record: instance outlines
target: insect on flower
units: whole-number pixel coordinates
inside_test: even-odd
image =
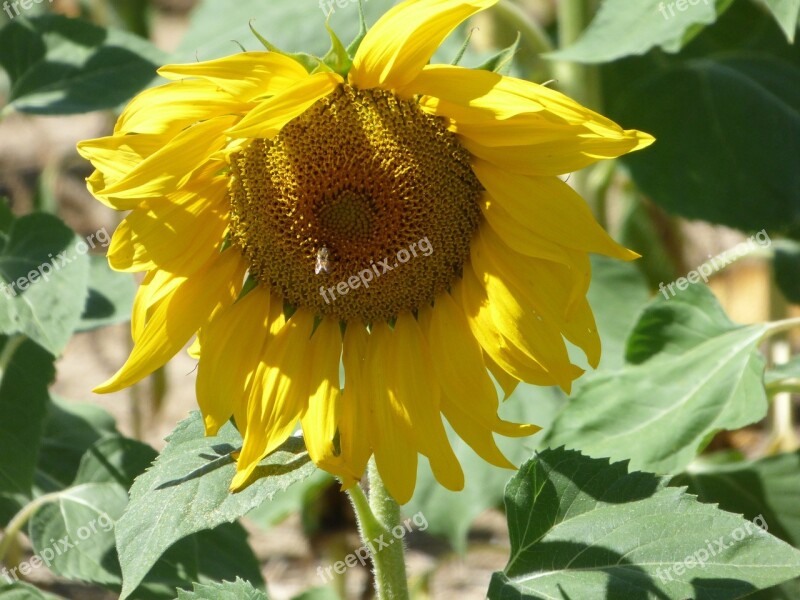
[[[321,246],[317,252],[315,262],[315,274],[319,275],[323,271],[326,273],[330,273],[329,252],[325,246]]]

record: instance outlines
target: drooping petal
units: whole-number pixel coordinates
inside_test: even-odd
[[[244,400],[260,360],[260,349],[266,345],[269,334],[270,294],[264,287],[258,286],[232,305],[218,313],[202,331],[202,350],[198,367],[196,390],[198,404],[204,417],[207,435],[215,435],[219,429],[236,412],[236,405]]]
[[[180,275],[189,275],[206,263],[219,249],[228,224],[227,180],[223,176],[210,181],[199,181],[169,196],[166,202],[158,202],[135,210],[120,223],[114,233],[107,255],[111,268],[125,272],[137,272],[158,268]]]
[[[329,94],[344,81],[336,73],[321,72],[316,74],[309,76],[281,92],[261,102],[251,111],[234,127],[228,132],[231,137],[238,138],[273,138],[285,124],[302,113],[320,99]]]
[[[407,407],[399,403],[395,394],[390,393],[392,370],[397,367],[391,363],[394,335],[386,323],[380,322],[373,325],[367,349],[366,370],[371,401],[370,412],[370,436],[373,447],[376,464],[389,493],[401,504],[405,503],[411,498],[415,485],[418,459],[417,450],[413,443],[412,423]]]
[[[339,369],[342,346],[341,332],[338,320],[331,318],[322,318],[308,345],[308,360],[311,366],[308,408],[301,420],[304,436],[310,457],[317,465],[340,478],[347,488],[358,480],[363,471],[357,471],[342,452],[337,438],[337,434],[342,412],[342,398],[339,379]]]
[[[223,58],[197,63],[167,65],[160,68],[157,73],[168,79],[180,79],[184,77],[197,77],[209,82],[220,88],[239,102],[249,102],[257,98],[277,94],[309,76],[306,70],[295,60],[276,52],[244,52]]]
[[[434,373],[432,361],[427,343],[414,316],[408,312],[399,315],[395,323],[390,378],[392,382],[389,393],[396,403],[405,407],[411,421],[412,431],[418,450],[428,457],[435,477],[446,488],[457,491],[464,487],[464,474],[447,437],[441,418],[440,403],[440,389]]]
[[[485,71],[442,65],[430,65],[402,90],[407,95],[423,94],[421,105],[430,113],[450,119],[454,130],[461,136],[465,147],[475,155],[508,170],[525,175],[558,175],[577,170],[602,159],[612,158],[646,147],[654,141],[652,136],[635,130],[624,130],[608,119],[586,108],[555,90],[530,82]]]
[[[260,461],[284,442],[294,431],[298,421],[306,411],[308,405],[310,364],[308,358],[308,346],[315,318],[311,311],[300,307],[275,336],[271,338],[262,350],[261,359],[247,403],[248,407],[246,424],[238,426],[245,429],[242,451],[237,461],[237,472],[231,484],[231,491],[238,491],[244,487]]]
[[[624,260],[637,259],[637,254],[617,244],[598,224],[584,200],[566,183],[555,177],[533,177],[515,174],[482,160],[475,159],[472,163],[473,171],[491,196],[504,212],[497,212],[494,222],[502,222],[506,214],[517,225],[530,231],[530,237],[542,238],[567,247],[586,252],[603,254]],[[507,224],[506,229],[511,229],[514,225]]]
[[[178,352],[200,328],[204,326],[215,312],[232,303],[241,286],[245,268],[240,253],[228,251],[213,259],[207,268],[198,271],[190,277],[174,277],[175,283],[170,285],[171,292],[159,301],[156,309],[149,315],[128,359],[121,369],[110,379],[96,388],[95,393],[106,393],[116,391],[132,385],[162,366]]]
[[[343,460],[350,464],[356,473],[363,474],[372,453],[369,430],[370,422],[369,412],[371,401],[369,394],[365,365],[369,335],[364,324],[351,320],[347,325],[343,343],[343,361],[345,378],[339,427],[341,450]]]
[[[94,190],[95,195],[107,198],[132,199],[160,198],[179,189],[187,183],[195,171],[208,162],[210,155],[223,146],[226,138],[225,131],[237,120],[239,116],[223,116],[195,124],[181,132],[161,148],[149,156],[118,180],[103,189]]]
[[[531,306],[541,322],[550,324],[572,343],[583,349],[591,366],[596,367],[600,357],[600,340],[592,313],[585,296],[573,300],[569,295],[574,286],[573,276],[565,266],[516,254],[498,238],[489,232],[481,231],[474,241],[473,255],[486,258],[481,263],[488,269],[492,270],[508,284],[509,289]]]
[[[131,100],[119,118],[114,129],[115,135],[140,134],[162,135],[173,137],[184,128],[194,123],[227,114],[243,114],[252,108],[250,104],[235,99],[219,90],[218,86],[207,81],[197,80],[188,80],[170,83],[143,91]]]
[[[439,295],[433,308],[424,309],[430,316],[430,324],[427,335],[437,379],[442,389],[442,411],[457,433],[485,460],[500,467],[514,468],[497,447],[492,435],[495,430],[506,435],[522,436],[534,434],[539,428],[532,425],[521,425],[503,422],[497,415],[498,405],[497,393],[482,360],[481,349],[470,330],[462,309],[453,300],[447,292]]]
[[[499,0],[406,0],[386,12],[370,29],[357,51],[349,77],[350,83],[361,88],[381,87],[387,89],[396,89],[405,86],[417,76],[442,42],[459,24],[474,14],[495,4]]]

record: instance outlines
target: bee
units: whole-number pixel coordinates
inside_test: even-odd
[[[330,273],[329,253],[328,249],[324,246],[319,248],[316,254],[315,265],[315,274],[318,275],[322,272]]]

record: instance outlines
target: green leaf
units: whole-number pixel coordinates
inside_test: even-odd
[[[595,315],[595,319],[602,344],[602,354],[599,369],[609,369],[621,367],[624,363],[624,350],[627,337],[635,325],[637,317],[648,300],[650,295],[645,279],[634,263],[628,263],[601,256],[592,256],[592,279],[588,293],[588,299]]]
[[[656,0],[604,0],[596,16],[582,35],[574,44],[562,50],[547,54],[547,58],[585,63],[605,63],[627,56],[644,54],[653,48],[659,47],[668,52],[677,52],[703,27],[715,22],[717,18],[733,0],[694,0],[693,4],[685,0],[679,2]]]
[[[493,575],[488,595],[491,600],[514,598],[539,599],[566,599],[603,598],[613,600],[656,598],[727,600],[743,597],[753,590],[772,586],[800,574],[800,552],[741,517],[700,502],[680,489],[664,487],[665,481],[647,473],[628,473],[626,464],[590,458],[573,451],[546,450],[525,464],[509,483],[505,496],[511,543],[511,554],[506,569]]]
[[[271,500],[263,503],[247,514],[247,520],[266,530],[279,523],[292,514],[296,513],[306,506],[334,481],[333,476],[322,470],[316,470],[307,478],[292,485],[282,493],[278,494]]]
[[[307,477],[315,468],[304,451],[302,440],[292,437],[258,467],[260,479],[241,492],[232,495],[228,490],[236,468],[228,455],[241,445],[241,436],[229,422],[215,438],[204,438],[204,427],[200,413],[193,413],[191,417],[181,423],[168,439],[168,444],[151,469],[137,479],[130,492],[131,501],[124,515],[117,525],[117,545],[123,572],[123,599],[128,597],[162,553],[175,542],[189,535],[237,519],[290,485]]]
[[[47,411],[48,387],[54,377],[54,357],[31,341],[15,339],[2,338],[3,347],[2,355],[12,350],[8,345],[17,346],[3,372],[0,387],[0,455],[5,458],[0,464],[0,523],[5,524],[31,496],[40,445]]]
[[[238,579],[233,583],[229,582],[217,583],[212,583],[207,585],[195,584],[193,592],[179,590],[177,600],[268,600],[268,596],[263,592],[255,589],[248,582]]]
[[[106,258],[102,256],[90,256],[89,283],[89,293],[81,320],[76,331],[89,331],[110,325],[129,321],[137,288],[136,282],[130,273],[122,273],[114,271],[109,267]]]
[[[769,325],[734,326],[722,312],[712,294],[705,286],[695,284],[668,301],[659,295],[644,312],[632,335],[628,355],[641,362],[611,373],[600,373],[583,386],[553,422],[546,439],[550,446],[566,445],[596,455],[630,459],[633,467],[660,473],[677,473],[688,465],[713,433],[723,429],[736,429],[758,421],[766,415],[767,405],[762,379],[765,362],[757,350],[758,343],[769,330]]]
[[[166,56],[146,40],[122,31],[101,28],[86,21],[52,14],[31,18],[17,18],[0,30],[0,64],[7,72],[11,80],[9,106],[19,111],[38,114],[70,114],[113,108],[128,100],[155,78],[157,68],[166,62]]]
[[[29,584],[20,582],[9,585],[0,585],[0,600],[62,600],[61,597],[55,596],[41,591]]]
[[[800,16],[800,0],[765,0],[765,2],[783,31],[786,35],[789,42],[793,44]]]
[[[113,555],[114,545],[113,524],[122,514],[127,503],[126,489],[113,483],[87,483],[74,486],[59,493],[57,500],[39,510],[32,519],[29,526],[29,532],[36,554],[45,561],[45,566],[55,573],[68,579],[91,582],[106,586],[120,585],[119,568]]]
[[[619,121],[652,134],[658,141],[646,151],[623,158],[641,190],[670,212],[691,219],[701,219],[751,231],[754,223],[763,228],[782,230],[797,224],[800,211],[800,173],[793,158],[800,153],[800,109],[797,92],[800,87],[800,67],[766,54],[760,55],[738,49],[727,52],[724,58],[702,58],[687,60],[665,68],[652,65],[648,74],[638,80],[626,82],[625,88],[613,94],[612,116]],[[683,177],[673,176],[677,168],[683,169]]]
[[[747,518],[752,519],[761,515],[771,534],[795,546],[800,546],[800,477],[800,451],[768,457],[756,461],[698,467],[673,479],[672,485],[687,485],[690,492],[696,494],[701,502],[718,503],[721,509],[742,514]]]
[[[114,419],[106,412],[95,405],[68,401],[52,395],[47,407],[47,414],[37,468],[36,480],[37,486],[47,492],[65,488],[75,479],[82,459],[87,450],[100,439],[117,433]]]
[[[0,276],[4,281],[0,286],[0,334],[24,334],[56,356],[60,354],[77,326],[84,308],[88,287],[89,260],[85,253],[89,246],[57,218],[46,214],[32,214],[13,221],[5,246],[0,253]]]

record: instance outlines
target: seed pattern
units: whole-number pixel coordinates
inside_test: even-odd
[[[376,89],[362,90],[344,84],[287,124],[273,140],[257,139],[231,157],[231,238],[249,262],[251,275],[293,305],[314,308],[319,314],[370,322],[390,319],[429,303],[461,276],[462,266],[469,255],[470,241],[482,218],[478,202],[483,189],[470,167],[469,154],[441,119],[423,113],[415,101],[401,99],[388,91]],[[376,264],[387,257],[392,270],[372,279],[368,288],[363,286],[327,301],[320,292],[367,269],[383,270]],[[428,256],[419,255],[394,269],[396,253],[427,237],[434,251]],[[318,269],[318,254],[325,247],[327,270]]]

